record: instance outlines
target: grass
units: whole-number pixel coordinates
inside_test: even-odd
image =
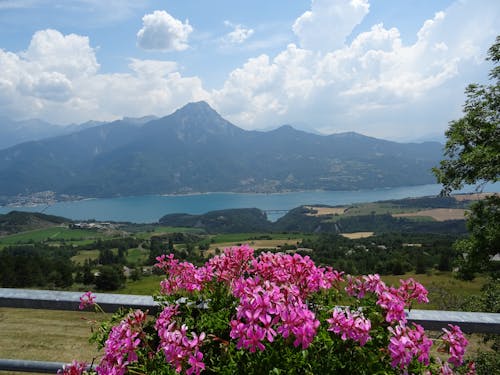
[[[95,260],[99,258],[99,250],[80,250],[76,255],[72,257],[71,258],[72,261],[78,264],[83,265],[86,259],[88,259]]]
[[[144,264],[147,260],[149,257],[149,251],[147,250],[137,248],[133,248],[128,250],[128,254],[126,257],[128,263],[135,264]]]
[[[216,244],[225,243],[249,243],[253,240],[289,240],[292,242],[311,236],[312,235],[308,235],[297,233],[237,233],[235,234],[220,234],[212,236],[210,240],[211,242]]]
[[[133,264],[143,264],[148,258],[149,251],[137,248],[133,248],[128,250],[128,254],[126,257],[127,262]],[[99,259],[99,250],[95,249],[90,250],[80,250],[76,255],[71,258],[71,260],[78,264],[83,265],[86,259],[94,260]],[[111,249],[114,254],[118,254],[118,249],[114,248],[116,249]]]
[[[360,215],[383,214],[388,214],[408,212],[413,212],[417,210],[415,209],[405,207],[404,208],[396,204],[390,203],[369,203],[357,205],[350,206],[344,214],[350,216]]]
[[[399,279],[413,278],[422,284],[429,292],[430,304],[423,304],[413,307],[420,309],[440,309],[442,310],[451,309],[447,306],[452,306],[458,302],[464,301],[463,299],[471,296],[480,294],[481,288],[486,282],[486,277],[478,277],[471,281],[463,281],[455,278],[451,272],[440,272],[438,271],[431,274],[424,274],[406,273],[405,275],[397,276],[387,275],[389,276],[381,276],[384,282],[395,286],[399,285]]]
[[[34,242],[55,241],[53,242],[62,241],[79,241],[105,237],[106,235],[102,233],[90,230],[80,229],[71,229],[64,227],[51,227],[51,228],[28,231],[6,236],[0,238],[0,246],[5,246],[19,244],[25,244]]]
[[[405,218],[414,217],[427,217],[431,218],[436,221],[457,220],[461,220],[465,219],[465,209],[440,208],[436,208],[438,209],[421,210],[411,213],[405,213],[393,214],[394,217],[407,217]]]
[[[364,215],[371,215],[394,214],[409,213],[416,212],[418,209],[412,208],[402,207],[398,205],[391,203],[387,203],[376,202],[372,203],[365,203],[357,205],[348,206],[344,207],[344,213],[334,213],[330,218],[325,221],[330,222],[336,222],[342,218],[346,217]]]
[[[142,239],[149,239],[153,236],[158,235],[172,233],[180,233],[178,232],[187,233],[204,233],[204,230],[199,228],[178,227],[158,226],[149,231],[145,232],[140,232],[135,234],[135,237]]]
[[[136,281],[127,281],[126,285],[124,288],[112,293],[126,294],[149,295],[157,294],[160,289],[160,281],[164,279],[163,275],[153,275],[149,276],[146,276]]]
[[[90,329],[88,320],[97,318],[95,314],[86,312],[78,312],[6,308],[0,308],[0,358],[64,362],[69,362],[76,358],[90,362],[99,355],[94,346],[89,343]]]
[[[341,233],[341,237],[342,236],[346,238],[353,239],[367,238],[370,237],[374,235],[374,232],[355,232],[351,233]]]

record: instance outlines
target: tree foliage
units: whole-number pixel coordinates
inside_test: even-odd
[[[497,36],[495,43],[489,48],[487,60],[494,63],[489,75],[490,84],[486,85],[474,84],[469,85],[466,90],[466,99],[463,110],[463,117],[450,123],[450,128],[446,131],[447,141],[445,147],[445,160],[441,161],[439,168],[433,170],[439,182],[443,184],[442,194],[449,194],[452,190],[461,188],[466,184],[476,184],[479,190],[486,182],[498,182],[500,173],[500,64],[500,36]],[[491,259],[500,249],[500,199],[497,195],[476,203],[472,206],[467,225],[470,235],[469,239],[463,240],[457,243],[456,247],[464,256],[463,263],[461,267],[461,277],[468,279],[473,278],[476,271],[495,271]]]
[[[481,184],[488,181],[498,182],[500,173],[500,116],[499,112],[500,104],[500,35],[489,50],[487,59],[493,62],[494,66],[489,75],[491,81],[490,85],[470,84],[465,91],[467,97],[463,108],[464,116],[458,120],[452,121],[446,133],[447,139],[445,150],[446,159],[440,162],[440,168],[433,168],[438,179],[443,185],[443,193],[449,193],[454,189],[460,189],[466,184]]]

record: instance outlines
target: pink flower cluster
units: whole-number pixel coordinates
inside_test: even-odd
[[[247,245],[243,245],[243,246],[227,248],[224,251],[222,255],[211,258],[205,266],[211,269],[218,282],[219,281],[223,281],[228,285],[232,283],[233,281],[245,276],[249,272],[251,261],[254,261],[254,250]]]
[[[348,309],[335,308],[331,317],[333,318],[327,319],[329,326],[328,330],[340,335],[343,340],[351,339],[360,343],[361,347],[365,345],[367,341],[371,339],[370,334],[371,324],[370,320],[366,318],[359,312],[352,312]]]
[[[230,288],[234,296],[239,299],[236,316],[231,322],[231,337],[238,340],[238,347],[246,348],[253,352],[257,350],[264,350],[264,341],[273,342],[278,333],[285,339],[292,335],[294,339],[294,345],[305,349],[311,344],[320,323],[304,301],[307,296],[321,289],[328,289],[342,281],[342,274],[329,268],[316,267],[311,258],[298,255],[264,253],[255,259],[253,249],[245,245],[226,249],[224,253],[211,259],[201,268],[186,262],[181,263],[171,255],[159,257],[157,266],[167,273],[168,278],[162,282],[162,292],[168,294],[184,291],[190,292],[202,290],[207,282],[213,279],[225,282]]]
[[[405,301],[406,306],[410,306],[411,302],[415,300],[420,303],[429,303],[428,296],[428,292],[423,285],[417,282],[412,278],[410,278],[406,280],[400,280],[400,286],[396,292],[401,299]]]
[[[138,358],[137,351],[141,344],[141,339],[142,327],[146,319],[146,315],[141,310],[137,310],[131,313],[118,324],[112,328],[104,347],[105,353],[99,365],[96,369],[98,374],[103,375],[121,375],[127,373],[127,365],[131,363],[136,362]]]
[[[237,348],[243,347],[252,352],[265,349],[263,341],[273,342],[275,337],[280,333],[285,340],[291,335],[295,336],[294,346],[302,345],[303,350],[307,348],[314,338],[319,322],[301,299],[299,290],[296,286],[284,285],[278,286],[274,281],[264,280],[257,276],[253,278],[240,279],[235,283],[233,293],[240,300],[235,319],[230,322],[231,329],[230,336],[234,339],[238,339]]]
[[[376,304],[382,307],[386,312],[385,320],[389,323],[398,322],[406,323],[405,305],[405,301],[399,296],[396,289],[391,287],[383,291],[378,297]]]
[[[426,365],[429,365],[429,354],[432,342],[425,334],[423,327],[417,324],[413,323],[413,329],[403,324],[395,327],[388,327],[389,331],[392,335],[388,348],[392,360],[391,365],[394,367],[405,368],[415,357],[420,362]]]
[[[327,267],[317,267],[308,256],[267,253],[255,257],[253,249],[246,245],[226,249],[222,255],[212,258],[202,268],[174,259],[173,255],[158,257],[156,266],[166,271],[167,277],[161,284],[163,294],[202,291],[213,281],[223,282],[237,300],[236,312],[230,322],[230,337],[237,341],[237,349],[245,348],[251,352],[262,351],[279,336],[286,340],[291,338],[295,347],[308,348],[314,339],[321,324],[305,302],[313,293],[339,286],[344,274]],[[401,280],[398,288],[387,286],[378,275],[367,275],[360,277],[347,276],[347,285],[345,289],[348,295],[361,299],[370,294],[378,306],[383,309],[385,321],[391,325],[388,329],[390,334],[388,350],[392,367],[403,370],[415,359],[425,365],[429,365],[429,354],[432,343],[420,325],[407,326],[405,308],[410,308],[413,302],[428,303],[427,289],[413,279]],[[159,348],[178,373],[184,369],[189,374],[199,374],[205,367],[200,348],[205,338],[204,332],[198,336],[192,331],[189,335],[187,325],[179,326],[174,317],[178,312],[177,307],[166,307],[155,324],[160,340]],[[352,312],[348,309],[334,308],[331,319],[327,319],[328,330],[341,336],[342,340],[350,339],[364,346],[371,338],[372,323],[359,311]],[[446,344],[450,354],[449,363],[458,366],[463,363],[464,352],[467,341],[458,327],[450,325],[450,330],[444,330],[443,340]],[[129,349],[140,342],[132,329],[127,345],[122,344],[121,362],[114,358],[115,363],[127,363],[134,360],[134,355]],[[441,367],[442,373],[448,373],[449,365],[445,362]],[[123,341],[123,327],[118,336]]]
[[[422,285],[411,278],[407,280],[400,280],[400,284],[399,288],[389,287],[380,279],[379,275],[368,275],[360,277],[348,277],[348,283],[345,289],[349,295],[358,298],[363,298],[369,292],[375,294],[378,298],[376,303],[386,311],[386,319],[387,323],[400,322],[406,323],[405,308],[410,307],[413,300],[423,303],[428,303],[427,291]]]
[[[161,292],[165,294],[172,294],[183,290],[188,292],[199,291],[203,288],[203,283],[209,281],[213,274],[205,267],[198,268],[191,263],[187,262],[179,262],[179,260],[175,259],[173,254],[167,255],[163,254],[155,259],[159,262],[154,265],[161,269],[166,273],[168,277],[160,282]]]
[[[360,277],[353,277],[349,275],[347,278],[348,283],[345,289],[348,295],[358,298],[364,298],[365,294],[369,292],[379,295],[387,289],[386,284],[379,278],[381,277],[377,274],[374,275],[371,274]]]
[[[173,318],[178,312],[177,307],[167,306],[162,312],[156,322],[155,327],[158,333],[160,340],[159,348],[163,351],[167,362],[174,367],[176,372],[180,373],[187,363],[189,366],[185,373],[189,375],[194,374],[198,375],[201,371],[205,369],[205,365],[203,362],[203,354],[200,350],[200,346],[205,338],[205,333],[201,333],[198,337],[195,332],[191,332],[191,340],[187,334],[187,326],[183,325],[178,329]]]
[[[87,368],[87,364],[84,362],[79,362],[75,360],[70,364],[64,365],[62,370],[58,370],[56,374],[63,375],[80,375],[84,373],[84,372]]]
[[[253,260],[251,269],[252,273],[259,276],[263,279],[274,282],[279,285],[293,285],[298,288],[302,297],[305,298],[312,293],[324,289],[328,289],[342,281],[342,272],[335,271],[330,267],[325,268],[316,266],[309,256],[302,257],[299,253],[294,255],[279,253],[268,253],[261,254],[258,258]]]
[[[468,340],[464,337],[463,333],[459,327],[455,325],[449,324],[450,330],[443,328],[444,335],[443,333],[442,339],[449,351],[450,357],[447,361],[456,366],[462,365],[465,353],[465,350],[468,344]]]
[[[85,309],[86,307],[95,305],[95,295],[93,295],[91,291],[87,291],[80,297],[80,301],[79,308],[81,310]]]

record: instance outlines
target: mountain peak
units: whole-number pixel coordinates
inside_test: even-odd
[[[296,129],[292,127],[292,126],[288,124],[284,124],[284,125],[280,126],[274,130],[278,131],[296,131]]]
[[[162,128],[167,125],[176,132],[177,138],[185,140],[196,140],[203,143],[208,135],[221,137],[243,132],[243,130],[230,123],[221,116],[205,101],[189,103],[178,109],[173,113],[160,119],[148,123],[155,128],[158,127]]]
[[[172,115],[178,114],[187,115],[185,114],[194,115],[200,115],[205,116],[210,115],[214,115],[220,116],[207,102],[203,101],[199,101],[197,102],[191,102],[176,110]]]

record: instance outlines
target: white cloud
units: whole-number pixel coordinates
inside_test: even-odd
[[[20,55],[27,61],[36,62],[40,69],[44,70],[57,72],[69,77],[95,74],[99,67],[93,49],[89,46],[89,38],[73,34],[64,36],[59,31],[48,29],[47,30],[37,31],[32,38],[28,49]]]
[[[131,58],[129,66],[138,76],[145,77],[163,77],[178,70],[178,63],[172,61],[146,60]]]
[[[273,58],[266,55],[250,59],[241,67],[231,73],[222,88],[213,92],[213,104],[232,121],[248,129],[265,128],[286,123],[306,123],[312,128],[328,133],[351,130],[382,137],[403,138],[411,134],[423,134],[445,130],[449,121],[459,116],[464,97],[463,91],[467,83],[482,79],[489,68],[484,61],[485,53],[499,31],[497,21],[500,16],[500,7],[487,0],[479,1],[462,0],[423,23],[413,44],[405,45],[397,28],[387,28],[382,24],[373,25],[371,29],[354,36],[348,45],[345,40],[367,12],[369,4],[365,1],[313,1],[311,10],[295,20],[294,29],[300,41],[300,46],[292,44]],[[346,15],[346,20],[339,25],[339,15]],[[330,30],[335,36],[327,35]]]
[[[188,102],[207,99],[208,95],[203,89],[201,80],[196,77],[183,77],[176,62],[168,61],[129,59],[130,72],[118,74],[100,74],[94,50],[90,45],[88,38],[72,34],[64,35],[55,30],[44,30],[35,33],[27,50],[20,53],[16,53],[0,50],[0,113],[13,118],[39,118],[58,123],[82,122],[93,119],[98,120],[113,120],[124,116],[137,117],[154,114],[162,117]]]
[[[239,126],[249,129],[261,129],[288,123],[300,123],[327,133],[352,130],[379,137],[402,138],[444,131],[449,121],[459,117],[464,99],[463,90],[469,82],[485,81],[490,65],[483,61],[487,50],[499,32],[500,5],[487,0],[461,0],[424,22],[412,44],[405,43],[398,29],[378,24],[355,35],[349,35],[368,10],[368,1],[326,1],[314,0],[310,10],[297,19],[293,28],[300,43],[292,43],[279,53],[254,56],[232,71],[218,89],[207,93],[200,78],[183,76],[179,64],[173,61],[130,59],[127,72],[118,74],[100,73],[95,51],[87,37],[72,34],[64,35],[55,30],[36,31],[26,51],[16,53],[0,49],[0,113],[15,118],[37,117],[49,121],[62,123],[117,119],[124,116],[165,115],[190,101],[207,100],[224,116]],[[190,30],[175,40],[186,47]],[[174,19],[181,30],[190,25]],[[253,37],[244,44],[245,48],[256,42]],[[339,20],[339,14],[347,15],[345,21]],[[316,38],[314,29],[321,31]],[[317,45],[323,37],[325,43]]]
[[[295,22],[293,26],[293,30],[299,39],[301,48],[313,49],[320,51],[329,51],[343,46],[346,38],[350,35],[355,26],[361,22],[369,10],[369,5],[367,0],[311,0],[311,10],[304,12]]]
[[[231,44],[241,44],[243,43],[254,34],[254,30],[250,28],[247,28],[240,24],[234,24],[226,20],[224,23],[227,26],[232,28],[233,30],[227,34],[223,39],[224,43]]]
[[[140,47],[147,50],[176,51],[181,51],[188,48],[188,38],[193,29],[187,20],[183,22],[173,17],[165,11],[157,10],[150,14],[146,14],[143,18],[143,27],[137,32],[137,42]]]

